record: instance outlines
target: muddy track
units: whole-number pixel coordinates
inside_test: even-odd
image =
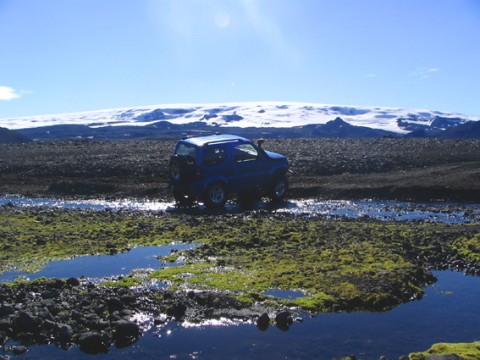
[[[315,197],[335,199],[358,198],[369,198],[411,200],[438,200],[480,202],[480,140],[398,139],[383,138],[379,139],[267,139],[265,148],[287,155],[293,172],[289,179],[291,197]],[[104,197],[139,197],[171,199],[171,195],[167,187],[168,182],[166,168],[175,141],[76,141],[70,142],[38,142],[26,144],[0,145],[0,193],[57,196]]]

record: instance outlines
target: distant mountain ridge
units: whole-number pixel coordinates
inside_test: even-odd
[[[374,107],[363,107],[299,103],[257,102],[259,103],[238,103],[195,105],[160,105],[114,109],[77,113],[16,118],[0,119],[0,126],[16,130],[21,134],[33,139],[145,139],[176,138],[186,133],[192,135],[216,132],[231,133],[252,137],[379,137],[387,136],[402,137],[475,138],[480,138],[480,118],[460,114],[435,111]]]
[[[24,135],[19,132],[0,127],[0,144],[6,144],[21,143],[30,142],[31,140],[30,138]]]

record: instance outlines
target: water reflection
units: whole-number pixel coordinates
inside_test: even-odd
[[[305,297],[305,296],[304,292],[293,290],[271,289],[269,290],[264,292],[263,294],[276,297],[282,299],[291,299],[289,300]]]
[[[81,256],[65,260],[50,261],[44,268],[34,273],[17,272],[13,271],[6,272],[0,275],[0,282],[11,282],[17,277],[21,276],[33,280],[41,277],[52,278],[86,277],[91,279],[115,276],[124,276],[136,269],[157,269],[161,266],[167,265],[156,257],[161,256],[169,256],[172,250],[182,250],[192,248],[201,244],[182,244],[178,243],[164,246],[142,246],[136,247],[127,252],[113,255],[99,255]],[[168,267],[178,265],[178,263],[168,263]]]
[[[480,222],[480,204],[432,203],[418,203],[394,201],[358,200],[343,200],[294,199],[273,205],[267,201],[260,201],[247,209],[234,202],[228,203],[222,213],[238,213],[246,211],[263,211],[292,214],[296,215],[321,216],[329,218],[371,218],[386,221],[425,221],[455,224],[455,223]],[[107,200],[101,199],[79,200],[62,200],[51,198],[32,198],[10,195],[12,196],[0,196],[0,206],[34,207],[72,209],[104,210],[109,209],[114,211],[118,210],[180,212],[195,214],[205,214],[209,211],[202,205],[189,209],[178,209],[173,202],[139,199]]]
[[[444,271],[434,273],[438,278],[438,282],[428,287],[422,300],[408,303],[384,313],[340,313],[322,314],[313,318],[305,316],[303,323],[294,323],[286,333],[272,326],[263,332],[258,330],[255,325],[210,326],[186,328],[174,322],[164,324],[145,333],[139,341],[130,347],[122,349],[113,348],[106,354],[98,355],[103,359],[166,359],[171,358],[180,359],[326,359],[339,358],[350,355],[355,355],[357,359],[379,359],[382,355],[390,359],[395,359],[412,351],[420,351],[428,348],[435,342],[471,342],[479,339],[478,326],[480,322],[480,278],[465,276],[460,273]],[[66,355],[71,359],[90,359],[92,355],[82,354],[76,346],[67,352],[54,346],[31,346],[28,355],[31,359],[63,359]]]

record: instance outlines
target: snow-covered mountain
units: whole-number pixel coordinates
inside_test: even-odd
[[[437,133],[472,122],[480,125],[480,117],[467,116],[462,114],[416,109],[331,105],[308,103],[274,102],[252,102],[246,103],[207,104],[200,105],[186,104],[170,104],[123,108],[85,112],[0,119],[0,127],[16,130],[30,136],[37,137],[44,131],[48,134],[56,126],[55,133],[60,134],[58,126],[71,133],[76,129],[83,133],[78,136],[95,138],[95,134],[106,134],[107,130],[113,132],[115,128],[125,130],[132,127],[144,127],[141,132],[145,138],[148,129],[158,132],[162,130],[175,129],[187,130],[191,127],[206,129],[214,128],[223,132],[233,130],[253,128],[268,129],[278,129],[283,135],[291,129],[301,133],[300,129],[320,132],[326,130],[321,127],[329,123],[330,129],[334,127],[337,134],[341,133],[342,128],[351,130],[360,128],[377,132],[369,134],[405,136],[409,134],[419,134],[432,131]]]

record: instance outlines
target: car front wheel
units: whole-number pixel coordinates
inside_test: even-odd
[[[226,203],[227,197],[227,193],[226,186],[222,183],[216,182],[209,185],[206,189],[204,195],[204,203],[207,207],[212,208],[217,208],[222,207]]]
[[[269,196],[272,201],[278,201],[283,200],[286,196],[288,188],[288,182],[285,176],[284,175],[280,175],[274,177],[271,182],[269,192]]]

